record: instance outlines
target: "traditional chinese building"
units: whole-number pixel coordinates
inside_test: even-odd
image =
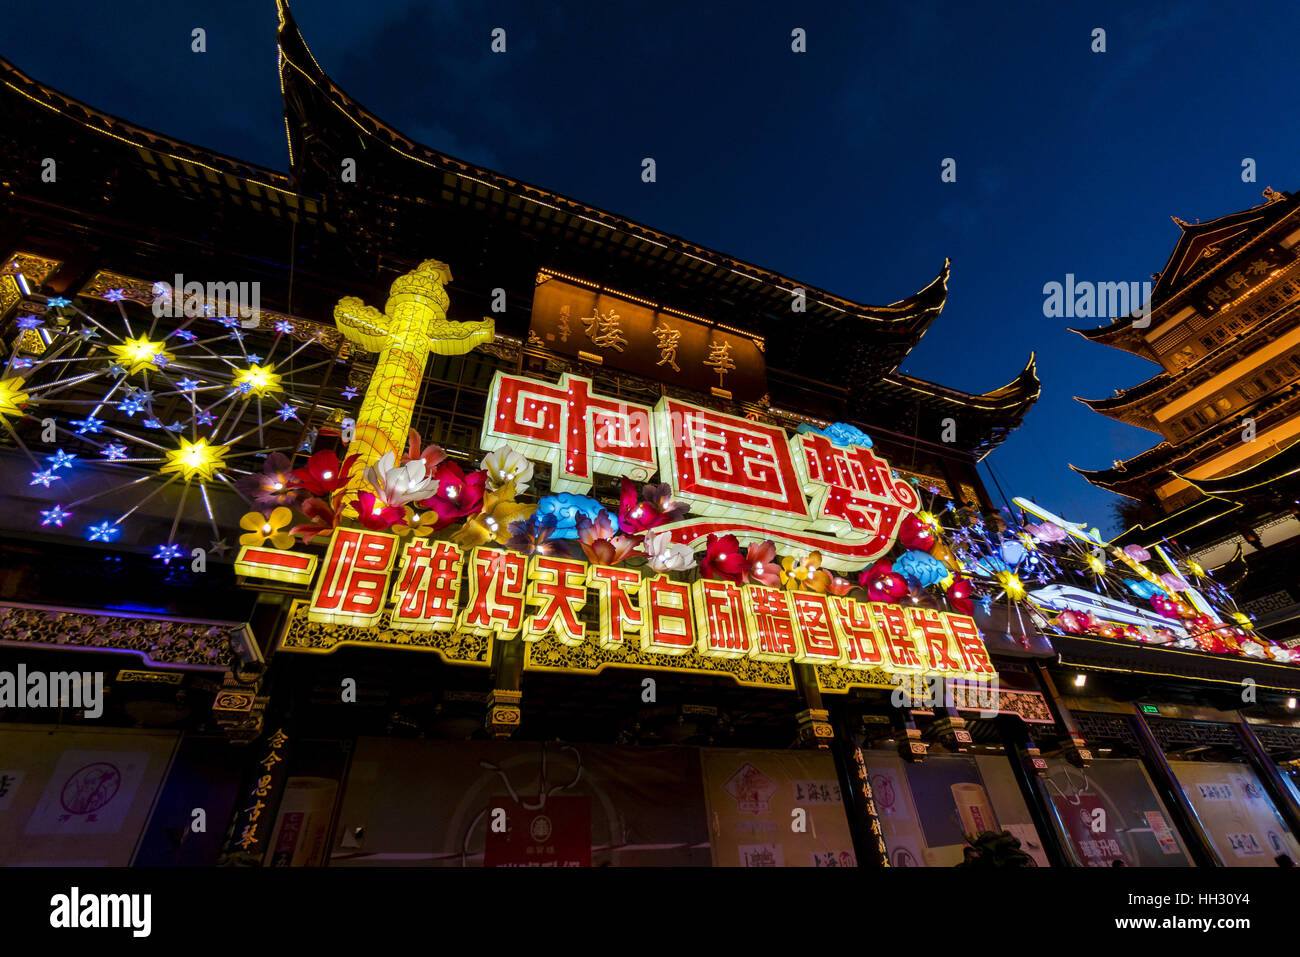
[[[42,675],[0,711],[0,863],[351,865],[952,865],[963,860],[966,835],[1008,832],[1033,864],[1260,863],[1293,850],[1298,810],[1290,779],[1300,740],[1283,702],[1300,685],[1290,653],[1249,635],[1217,582],[1163,582],[1156,571],[1192,575],[1181,554],[1114,557],[1065,520],[996,509],[975,470],[1038,398],[1033,357],[1011,383],[976,396],[898,371],[945,305],[948,263],[925,288],[886,306],[859,303],[418,145],[365,110],[321,70],[282,2],[278,34],[290,171],[267,170],[151,131],[68,98],[0,60],[2,144],[0,471],[0,703],[10,674]],[[1234,789],[1253,824],[1205,828],[1189,803],[1192,784]],[[1249,722],[1229,706],[1230,676],[1249,672],[1262,690]],[[1168,620],[1124,599],[1122,576],[1139,576]],[[1080,828],[1078,810],[1112,808],[1110,832]],[[1213,739],[1216,765],[1198,762],[1186,740]],[[103,696],[62,679],[72,672],[102,678]],[[794,811],[816,826],[787,834]],[[1133,706],[1153,700],[1164,725]]]
[[[1300,428],[1300,266],[1293,251],[1300,240],[1300,217],[1295,196],[1267,190],[1264,204],[1203,223],[1178,222],[1180,239],[1154,286],[1149,316],[1130,316],[1103,328],[1081,331],[1085,338],[1147,358],[1163,367],[1153,378],[1108,398],[1081,400],[1103,415],[1159,434],[1159,444],[1108,469],[1079,471],[1094,484],[1147,505],[1147,519],[1125,533],[1121,541],[1147,544],[1165,538],[1176,538],[1206,568],[1238,562],[1244,577],[1239,592],[1266,632],[1282,640],[1300,636],[1300,600],[1291,570],[1300,540],[1300,486],[1295,479]]]

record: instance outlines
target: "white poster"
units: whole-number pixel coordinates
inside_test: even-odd
[[[145,752],[69,750],[62,754],[26,826],[25,833],[30,835],[115,834],[120,830],[149,763],[149,755]]]

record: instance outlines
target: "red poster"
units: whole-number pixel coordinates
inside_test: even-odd
[[[591,866],[591,805],[588,796],[550,796],[541,809],[527,810],[507,797],[495,797],[489,804],[484,863],[486,867],[553,866]],[[501,831],[492,825],[493,811],[498,808],[506,810],[506,829]]]
[[[1134,863],[1125,851],[1118,832],[1112,828],[1111,813],[1101,796],[1084,792],[1068,798],[1053,794],[1053,800],[1084,866],[1104,867],[1111,866],[1116,859],[1130,866]]]

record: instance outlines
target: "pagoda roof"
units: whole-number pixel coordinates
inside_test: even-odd
[[[393,259],[401,249],[436,255],[449,240],[475,251],[477,260],[498,265],[521,259],[552,270],[609,282],[651,301],[664,302],[765,336],[768,355],[801,375],[846,382],[871,382],[894,372],[942,310],[947,298],[948,262],[924,288],[896,302],[878,306],[855,301],[548,190],[450,156],[410,139],[353,99],[327,75],[308,49],[285,0],[278,0],[280,68],[293,177],[300,189],[357,210],[346,234],[367,254]],[[341,185],[336,157],[356,154],[359,147],[366,155],[367,183]],[[797,290],[804,290],[806,310],[792,315],[791,304]],[[358,192],[372,191],[366,201],[358,204]]]
[[[1106,325],[1092,329],[1071,329],[1084,338],[1154,359],[1141,332],[1158,325],[1160,313],[1166,315],[1185,305],[1186,294],[1224,264],[1235,259],[1269,232],[1269,228],[1295,212],[1300,203],[1300,195],[1266,189],[1264,204],[1201,223],[1191,224],[1173,217],[1181,231],[1179,239],[1164,268],[1157,276],[1150,300],[1151,322],[1139,327],[1133,326],[1140,314],[1135,312]]]
[[[1193,479],[1183,475],[1179,476],[1207,496],[1218,496],[1237,500],[1245,497],[1255,490],[1300,474],[1300,439],[1283,447],[1270,457],[1229,475],[1204,479]]]
[[[1214,349],[1190,364],[1174,372],[1164,371],[1128,389],[1117,389],[1114,396],[1098,399],[1074,398],[1093,410],[1117,420],[1153,431],[1158,431],[1151,423],[1149,414],[1141,413],[1140,408],[1170,388],[1202,373],[1211,375],[1227,361],[1237,361],[1259,344],[1265,344],[1300,320],[1300,312],[1285,308],[1268,321],[1227,338]]]
[[[1133,498],[1139,498],[1150,490],[1150,481],[1178,475],[1180,469],[1191,469],[1216,447],[1240,441],[1241,418],[1247,417],[1255,418],[1258,432],[1264,432],[1288,418],[1295,399],[1297,383],[1264,396],[1254,404],[1235,412],[1229,417],[1176,444],[1166,440],[1123,461],[1116,461],[1112,468],[1097,470],[1087,470],[1071,465],[1072,469],[1097,486]]]

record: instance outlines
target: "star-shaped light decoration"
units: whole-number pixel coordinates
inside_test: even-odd
[[[157,552],[153,556],[154,559],[161,560],[164,564],[169,565],[171,560],[181,558],[185,552],[179,545],[173,544],[159,545]]]
[[[261,363],[262,356],[258,354],[248,353],[246,359],[251,365],[255,365]]]
[[[14,415],[20,415],[25,405],[29,399],[29,395],[23,391],[24,379],[20,377],[0,378],[0,417]]]
[[[82,326],[77,334],[83,341],[98,338],[100,338],[100,334],[99,330],[91,326]]]
[[[49,489],[52,481],[58,480],[62,478],[51,469],[47,470],[32,472],[32,479],[29,483],[30,486],[41,485]]]
[[[63,308],[71,305],[71,301],[62,297],[55,297],[47,299],[47,306],[58,309],[59,308]]]
[[[49,509],[39,512],[42,518],[41,522],[42,526],[47,526],[52,524],[58,527],[62,527],[64,520],[71,515],[71,511],[63,508],[60,504],[56,504]]]
[[[39,328],[43,325],[43,321],[40,317],[33,315],[24,315],[17,318],[16,324],[19,329],[30,330]]]
[[[70,424],[76,428],[77,433],[82,435],[90,433],[96,434],[101,432],[105,423],[92,415],[88,415],[85,419],[79,420],[71,420]]]
[[[120,302],[126,299],[125,291],[121,289],[113,289],[106,292],[103,297],[106,301],[113,302]]]
[[[166,431],[177,433],[184,431],[185,426],[178,420],[174,420],[172,423],[164,427]]]
[[[77,456],[74,454],[70,454],[61,449],[57,449],[54,455],[47,456],[47,461],[50,461],[52,470],[57,470],[66,467],[71,467]]]
[[[359,394],[357,388],[349,386],[342,390],[341,394],[343,398],[350,400],[355,398]]]
[[[196,423],[203,425],[211,425],[215,420],[214,414],[208,410],[201,410],[196,414],[195,419]]]
[[[198,337],[196,333],[186,329],[179,329],[174,331],[170,334],[187,342],[192,342],[196,341]]]
[[[121,529],[106,520],[94,525],[87,527],[87,537],[89,541],[96,541],[107,542],[112,540],[120,531]]]
[[[142,419],[142,424],[147,428],[157,430],[163,428],[161,421],[152,417]]]
[[[221,556],[230,549],[230,545],[223,539],[211,542],[208,551],[210,556]]]
[[[292,406],[286,403],[277,411],[282,421],[287,421],[290,419],[297,419],[297,410]]]
[[[118,409],[128,417],[132,417],[143,409],[145,404],[143,399],[138,395],[129,395],[118,402]]]
[[[276,332],[283,335],[291,334],[293,331],[293,324],[288,321],[282,320],[277,322],[276,322],[274,327]]]
[[[128,374],[134,374],[152,367],[158,367],[166,364],[176,358],[172,354],[166,351],[164,343],[152,341],[144,334],[138,337],[125,339],[122,343],[108,346],[108,350],[122,367],[126,368]]]
[[[34,359],[27,357],[21,357],[13,360],[12,366],[16,369],[30,369],[34,364]]]
[[[165,453],[166,460],[159,470],[161,474],[175,473],[188,482],[196,478],[202,481],[213,481],[216,475],[226,464],[224,458],[229,450],[227,446],[211,444],[206,438],[200,437],[193,441],[181,437],[179,448],[171,450]]]
[[[106,446],[100,453],[111,461],[119,460],[127,457],[128,453],[127,449],[124,445],[114,442]]]
[[[305,452],[312,452],[317,436],[317,429],[313,428],[308,430],[303,440],[300,444],[298,451]]]
[[[273,393],[282,393],[281,376],[275,372],[273,367],[269,365],[264,366],[254,363],[247,368],[236,371],[233,380],[234,387],[243,394],[259,397],[263,397]]]
[[[198,381],[192,378],[184,377],[178,383],[178,389],[183,392],[193,391],[197,389],[199,385]]]
[[[216,321],[228,328],[233,329],[239,324],[239,320],[234,317],[224,316],[216,317]]]

